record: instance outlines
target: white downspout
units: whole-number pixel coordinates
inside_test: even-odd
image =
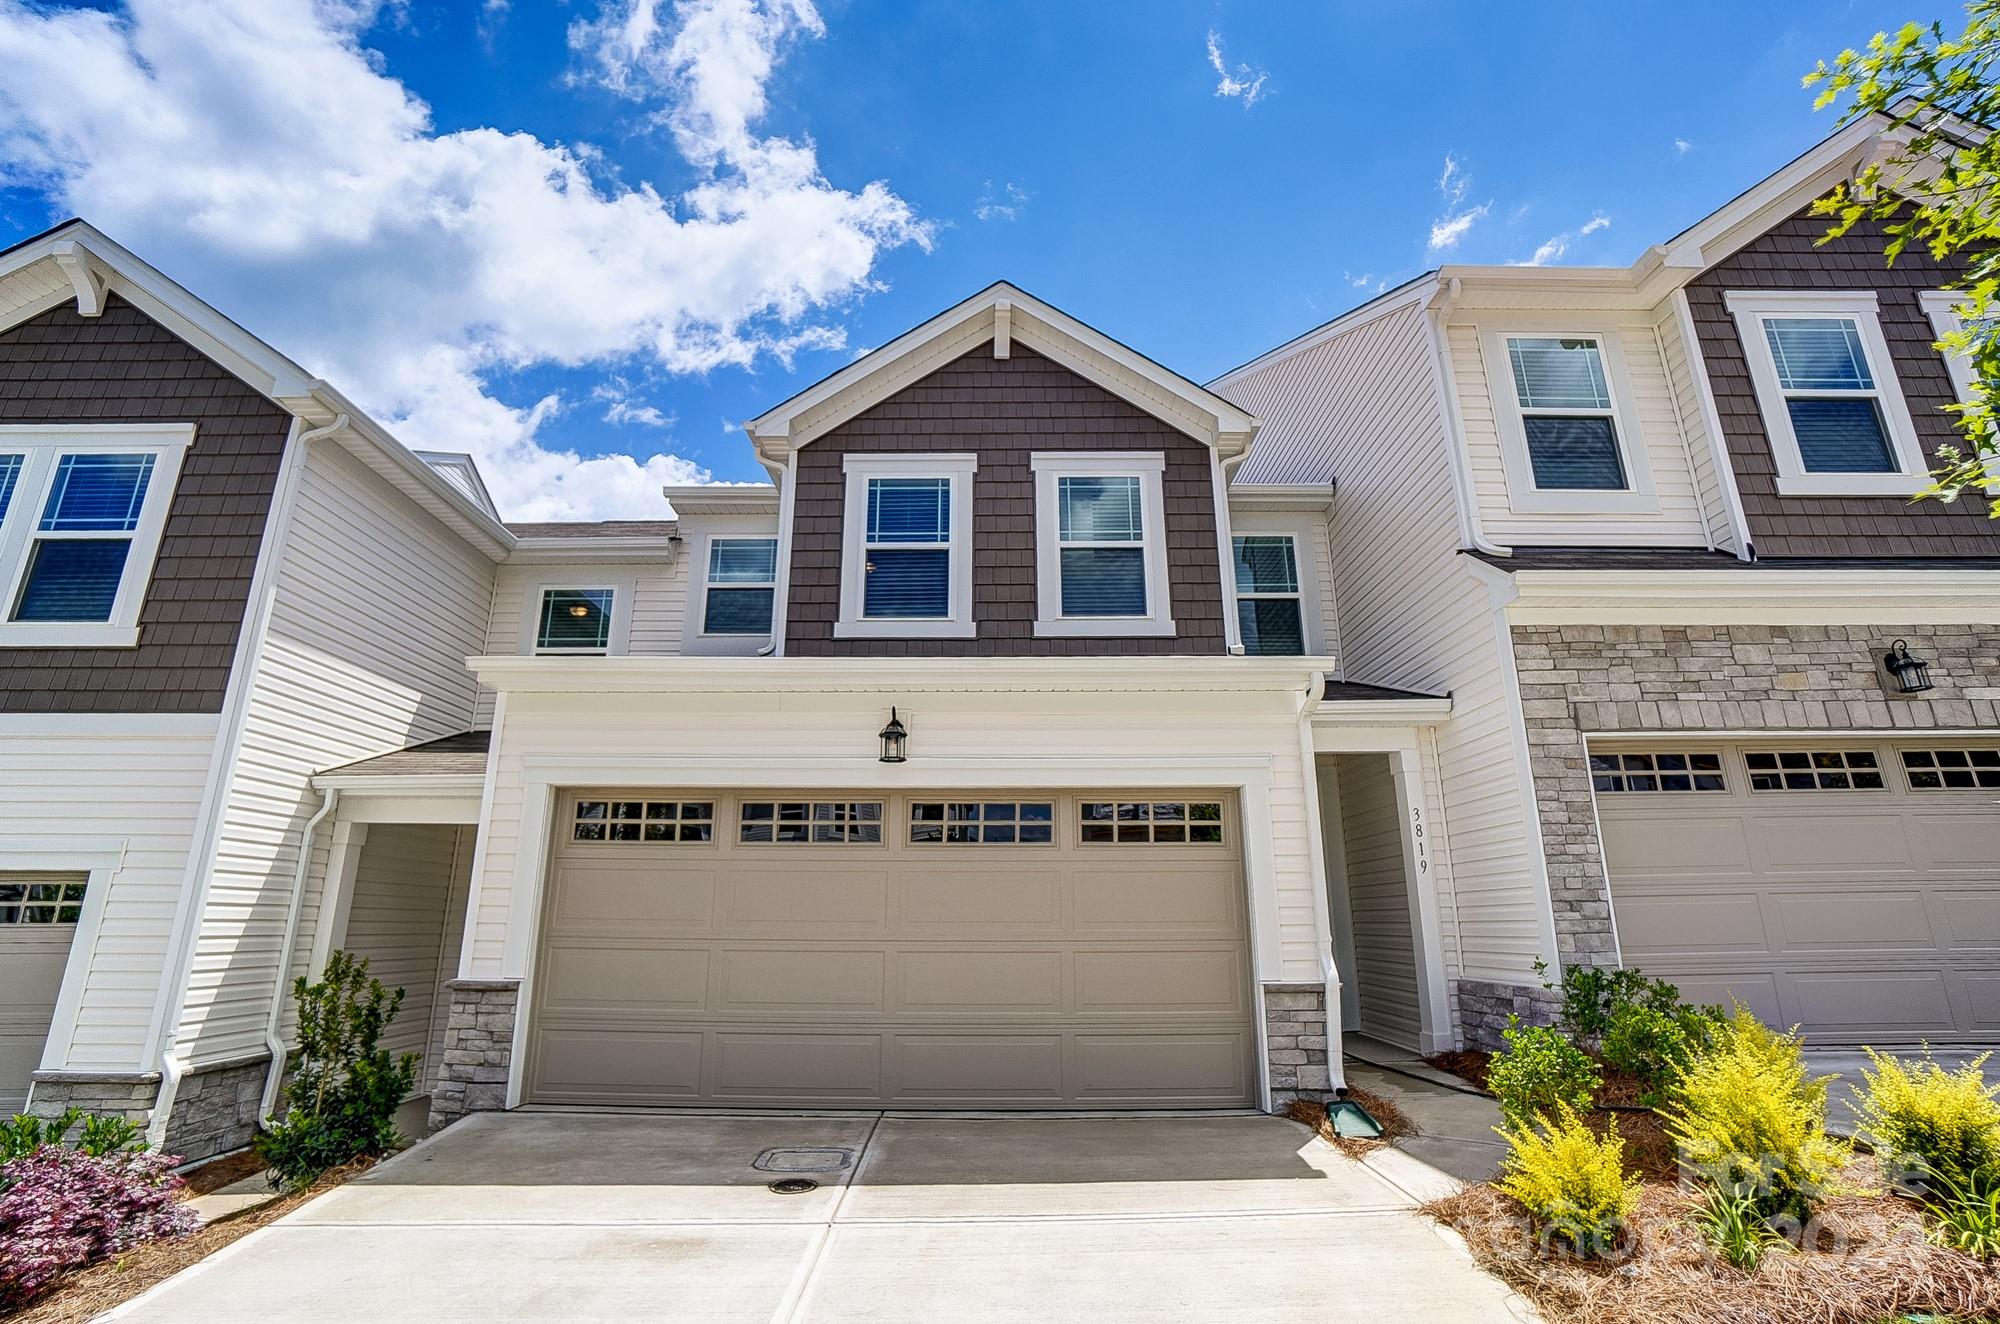
[[[1479,514],[1476,490],[1471,479],[1465,435],[1455,377],[1445,340],[1442,323],[1459,297],[1461,283],[1453,276],[1424,308],[1423,314],[1431,349],[1432,369],[1444,412],[1453,483],[1459,504],[1461,533],[1469,547],[1495,556],[1511,556],[1511,549],[1492,542],[1484,533]]]
[[[269,1129],[289,1050],[279,1034],[287,982],[296,946],[306,880],[311,864],[317,829],[335,810],[339,797],[338,789],[324,790],[320,808],[302,828],[276,977],[276,983],[267,1018],[264,1039],[271,1056],[258,1110],[259,1128]]]

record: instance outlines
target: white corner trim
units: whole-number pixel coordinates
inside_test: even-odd
[[[1779,494],[1811,496],[1909,496],[1930,483],[1928,463],[1901,388],[1897,366],[1880,326],[1878,297],[1873,290],[1831,291],[1731,291],[1724,293],[1725,305],[1733,316],[1771,448]],[[1853,320],[1859,332],[1891,453],[1899,467],[1893,472],[1817,472],[1806,469],[1763,325],[1766,318],[1787,316],[1838,317]]]
[[[1506,480],[1509,509],[1518,514],[1657,514],[1660,508],[1650,467],[1649,448],[1639,426],[1639,413],[1623,348],[1623,329],[1615,320],[1589,314],[1552,316],[1522,313],[1495,320],[1481,319],[1477,328]],[[1596,344],[1612,399],[1611,420],[1628,486],[1620,490],[1545,489],[1537,486],[1527,443],[1525,421],[1506,343],[1510,338],[1582,338]]]
[[[1722,425],[1706,363],[1706,357],[1684,288],[1678,286],[1671,295],[1673,311],[1683,345],[1683,356],[1696,387],[1703,428],[1706,434],[1710,461],[1723,497],[1727,522],[1736,544],[1734,551],[1739,560],[1748,560],[1751,554],[1752,544],[1727,438]]]
[[[1173,637],[1177,630],[1171,614],[1171,584],[1167,559],[1163,476],[1166,458],[1162,452],[1053,451],[1031,453],[1030,466],[1034,476],[1037,580],[1036,615],[1032,632],[1039,637]],[[1139,479],[1141,498],[1141,526],[1147,612],[1143,617],[1071,617],[1061,614],[1062,596],[1059,479],[1072,476],[1131,477]]]
[[[841,543],[839,612],[832,631],[836,639],[974,638],[977,628],[973,613],[973,491],[978,459],[974,452],[923,454],[849,454],[843,458],[844,490]],[[870,481],[877,478],[940,478],[949,481],[950,538],[946,545],[948,574],[947,614],[938,618],[869,617],[864,614],[866,585],[868,492]],[[932,544],[911,544],[911,550],[936,549]]]

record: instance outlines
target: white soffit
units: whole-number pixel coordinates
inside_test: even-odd
[[[994,344],[996,356],[1004,357],[1015,343],[1028,347],[1215,448],[1224,460],[1246,452],[1259,424],[1248,412],[1012,285],[1001,281],[916,327],[748,423],[745,428],[762,459],[781,464],[786,455],[981,344]]]

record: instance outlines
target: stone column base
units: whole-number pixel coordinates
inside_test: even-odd
[[[163,1144],[164,1151],[187,1160],[203,1159],[249,1146],[257,1134],[262,1095],[271,1059],[268,1054],[259,1054],[189,1069],[179,1082]]]
[[[142,1126],[148,1122],[157,1099],[161,1075],[157,1072],[88,1072],[53,1070],[34,1073],[27,1111],[39,1117],[54,1117],[72,1106],[92,1114],[115,1115]]]
[[[1485,1051],[1496,1051],[1503,1046],[1501,1035],[1515,1015],[1525,1025],[1545,1025],[1555,1023],[1563,1002],[1559,994],[1535,985],[1520,985],[1460,979],[1452,987],[1466,1048]]]
[[[518,1006],[520,980],[449,980],[450,1007],[442,1054],[431,1098],[429,1125],[433,1132],[472,1112],[505,1110]]]
[[[1331,1097],[1331,1072],[1329,1067],[1327,1021],[1324,987],[1317,985],[1267,985],[1264,990],[1265,1027],[1272,1110],[1280,1113],[1294,1099],[1324,1100]]]

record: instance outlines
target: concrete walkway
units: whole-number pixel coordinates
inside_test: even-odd
[[[1258,1115],[973,1118],[845,1114],[791,1116],[516,1113],[473,1117],[231,1246],[106,1317],[147,1322],[521,1321],[673,1320],[749,1322],[1208,1321],[1486,1323],[1534,1317],[1502,1284],[1475,1269],[1460,1243],[1411,1211],[1416,1199],[1450,1180],[1395,1150],[1358,1165],[1290,1121]],[[792,1172],[821,1183],[806,1195],[776,1195],[766,1187]]]
[[[1401,1151],[1462,1182],[1477,1183],[1494,1177],[1507,1146],[1493,1131],[1501,1122],[1497,1104],[1462,1080],[1428,1065],[1414,1052],[1358,1036],[1348,1034],[1345,1067],[1349,1085],[1393,1100],[1411,1119],[1421,1134],[1398,1143]]]

